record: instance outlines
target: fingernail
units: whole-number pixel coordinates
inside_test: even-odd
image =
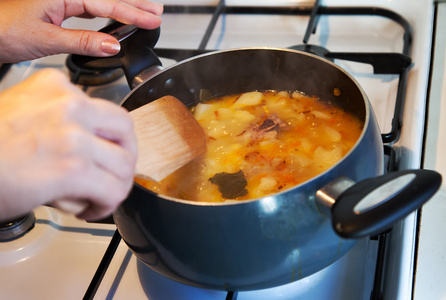
[[[102,49],[103,52],[109,54],[117,54],[120,50],[120,43],[114,40],[104,40],[101,45]]]

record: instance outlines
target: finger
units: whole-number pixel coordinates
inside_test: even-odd
[[[90,219],[103,217],[111,213],[116,206],[125,198],[132,185],[135,157],[122,147],[92,134],[79,127],[70,127],[66,129],[59,129],[52,135],[58,138],[53,141],[49,141],[46,145],[53,143],[53,147],[46,147],[55,150],[47,154],[53,157],[60,157],[57,169],[59,173],[58,189],[49,199],[55,199],[52,204],[63,211],[74,214]],[[59,146],[54,144],[57,139]]]
[[[86,136],[85,145],[92,145],[85,149],[89,152],[84,155],[89,155],[97,167],[111,174],[119,179],[126,180],[133,177],[135,165],[136,156],[119,145],[104,139],[91,135]]]
[[[115,208],[115,207],[112,208],[99,206],[97,205],[91,205],[79,213],[75,214],[77,218],[83,219],[87,221],[96,221],[102,219],[103,219],[109,216],[114,212]]]
[[[103,218],[111,214],[114,210],[126,197],[132,185],[132,180],[124,181],[118,180],[112,175],[97,168],[92,168],[81,176],[71,178],[71,181],[64,193],[65,195],[60,198],[53,201],[52,204],[66,212],[75,214],[80,218],[88,220],[93,220]]]
[[[27,152],[41,152],[41,159],[47,161],[47,165],[53,167],[54,172],[59,172],[59,176],[69,182],[71,176],[75,177],[79,176],[83,177],[83,170],[87,171],[91,168],[96,168],[113,176],[117,179],[127,181],[133,178],[134,171],[136,160],[136,153],[130,151],[118,144],[96,135],[76,124],[56,125],[61,123],[48,122],[50,123],[41,125],[39,129],[32,132],[36,144],[34,149]]]
[[[33,88],[37,91],[41,92],[46,93],[50,96],[49,99],[45,99],[51,101],[55,96],[59,96],[68,92],[79,95],[83,95],[85,94],[79,87],[75,85],[70,82],[70,78],[65,73],[58,69],[52,68],[45,68],[31,75],[26,79],[17,85],[23,85],[30,89]],[[52,85],[51,89],[41,89],[45,85]]]
[[[104,148],[100,141],[93,144],[87,141],[88,147],[82,148],[83,153],[77,153],[81,158],[75,158],[65,164],[64,172],[61,175],[60,188],[54,198],[59,200],[64,198],[64,201],[56,201],[55,205],[64,210],[76,214],[83,214],[85,210],[90,211],[81,218],[99,218],[110,214],[115,208],[127,195],[133,183],[133,177],[134,163],[127,163],[127,155],[115,145],[110,145]]]
[[[41,124],[39,131],[42,135],[46,133],[51,137],[57,134],[57,139],[50,139],[46,149],[54,149],[61,154],[88,158],[100,167],[118,177],[124,178],[133,176],[137,153],[137,144],[133,126],[133,121],[125,109],[106,100],[95,98],[89,98],[84,94],[77,94],[74,98],[70,98],[63,101],[48,104],[34,110],[34,114],[26,118],[25,129],[32,127],[33,122]],[[55,144],[50,144],[54,140]]]
[[[65,213],[69,214],[78,215],[85,211],[89,207],[90,203],[88,201],[84,200],[62,199],[57,199],[59,200],[55,200],[50,204],[54,207]]]
[[[15,108],[17,109],[23,104],[22,109],[28,108],[34,105],[38,107],[45,103],[53,101],[65,94],[70,93],[74,95],[83,95],[85,94],[81,89],[70,82],[68,76],[60,70],[51,68],[47,68],[36,72],[17,84],[3,91],[2,94],[7,95],[11,98]],[[2,105],[1,113],[5,112],[5,107]],[[48,85],[52,88],[41,88]],[[32,100],[36,98],[37,95],[39,100]]]
[[[43,56],[58,53],[68,53],[91,56],[108,56],[117,54],[120,50],[120,45],[118,41],[110,35],[103,33],[94,31],[67,29],[59,27],[56,21],[54,24],[44,22],[41,24],[41,32],[45,32],[45,37],[51,39],[54,43],[43,43],[40,41],[39,53],[34,56]],[[131,24],[144,29],[154,29],[160,26],[162,20],[159,16],[163,10],[162,4],[139,0],[124,0],[127,2],[112,0],[100,0],[98,1],[86,1],[83,7],[73,8],[66,12],[66,17],[74,15],[87,15],[101,17],[111,18],[126,24]],[[33,43],[39,44],[39,40]]]
[[[40,40],[40,56],[56,53],[68,53],[89,56],[109,56],[117,54],[120,50],[120,44],[118,40],[110,35],[101,32],[85,30],[65,29],[49,23],[42,24],[45,27],[44,32],[46,32],[46,37],[50,38],[53,42],[51,43],[44,43]],[[35,41],[37,44],[39,41]]]
[[[102,138],[119,145],[131,153],[136,156],[137,148],[136,136],[134,132],[133,122],[127,110],[109,101],[97,98],[93,98],[82,102],[76,108],[75,115],[74,117],[89,131]]]
[[[126,0],[122,1],[110,0],[100,0],[98,1],[92,1],[86,2],[84,8],[87,13],[94,16],[101,17],[111,18],[126,24],[131,24],[144,29],[154,29],[160,26],[161,22],[161,18],[159,17],[163,11],[163,4],[148,1],[138,0]]]
[[[90,97],[76,88],[72,91],[64,90],[59,101],[52,102],[45,105],[41,105],[32,111],[35,117],[40,117],[39,111],[43,114],[49,114],[50,118],[45,119],[46,123],[50,124],[48,128],[52,129],[56,126],[61,129],[63,124],[74,124],[78,127],[83,129],[80,134],[74,136],[83,136],[82,134],[88,133],[87,137],[98,139],[85,142],[85,144],[91,143],[101,147],[99,151],[107,150],[107,148],[116,148],[116,150],[124,149],[130,156],[136,160],[137,148],[136,136],[134,130],[133,121],[126,109],[111,102],[100,98],[88,98]],[[69,131],[64,134],[69,137],[70,133]],[[55,74],[49,71],[48,75]],[[71,88],[75,85],[68,84]],[[110,160],[116,160],[114,157]],[[71,125],[68,129],[73,128]]]
[[[88,220],[99,219],[110,215],[116,208],[127,196],[133,184],[133,178],[126,180],[118,179],[112,175],[99,169],[95,169],[93,172],[97,174],[88,177],[97,179],[94,179],[79,185],[78,191],[82,190],[85,192],[75,195],[74,199],[81,200],[81,206],[84,206],[86,200],[90,204],[80,213],[75,214],[79,217]]]
[[[127,4],[137,8],[144,11],[149,12],[157,16],[161,16],[163,12],[164,8],[164,7],[162,3],[153,2],[144,0],[120,0],[123,2]]]

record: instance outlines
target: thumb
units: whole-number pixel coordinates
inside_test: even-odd
[[[90,56],[109,56],[117,54],[120,50],[120,44],[118,40],[110,35],[96,31],[80,30],[67,29],[58,27],[57,34],[54,40],[58,42],[51,45],[59,49],[53,49],[55,52],[62,53],[76,54]]]

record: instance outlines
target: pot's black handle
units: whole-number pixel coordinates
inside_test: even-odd
[[[119,53],[110,57],[94,57],[78,55],[72,55],[70,58],[73,64],[82,69],[96,71],[122,68],[130,87],[133,88],[133,84],[134,78],[145,70],[155,66],[162,66],[161,62],[153,50],[160,36],[160,28],[152,30],[146,30],[138,28],[132,25],[127,25],[115,21],[100,30],[98,30],[112,35],[120,41],[121,49]]]
[[[332,208],[332,222],[334,230],[342,237],[347,238],[358,238],[377,235],[388,229],[396,222],[402,219],[420,207],[435,194],[441,185],[442,179],[441,175],[435,171],[427,170],[406,170],[404,171],[394,172],[375,178],[362,181],[349,188],[338,197]]]

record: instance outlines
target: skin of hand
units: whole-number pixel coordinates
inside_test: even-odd
[[[132,185],[137,153],[136,139],[131,118],[125,109],[107,100],[91,98],[70,82],[66,75],[60,71],[52,69],[46,69],[34,74],[22,82],[0,93],[0,221],[9,220],[27,213],[39,205],[54,203],[61,199],[89,204],[76,217],[88,220],[100,219],[109,215],[127,195]]]
[[[0,62],[9,63],[30,60],[54,54],[67,53],[91,56],[108,56],[117,54],[121,48],[118,41],[110,35],[94,31],[65,29],[61,27],[62,22],[69,17],[75,16],[87,18],[98,17],[110,18],[126,24],[131,24],[144,29],[154,29],[160,26],[163,9],[162,4],[145,0],[47,0],[0,0],[0,9],[2,17],[0,23]]]

